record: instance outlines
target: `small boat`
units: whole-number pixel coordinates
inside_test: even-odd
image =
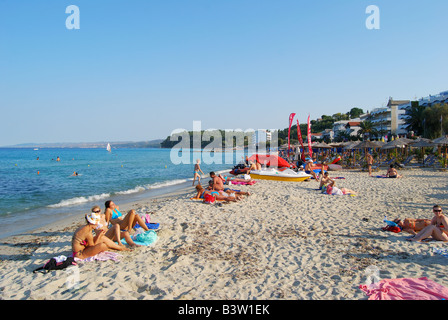
[[[278,170],[270,168],[271,169],[259,170],[251,170],[250,175],[252,179],[269,180],[283,181],[298,182],[304,181],[311,178],[312,176],[302,171],[296,172],[290,169]]]
[[[106,148],[108,152],[111,152],[111,147],[109,143],[108,143]]]

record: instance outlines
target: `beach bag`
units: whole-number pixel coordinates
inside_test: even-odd
[[[211,195],[209,194],[205,194],[204,197],[204,201],[202,202],[209,204],[211,204],[215,202],[215,198]]]
[[[77,265],[73,257],[57,256],[59,257],[54,257],[52,258],[44,264],[44,266],[38,268],[33,271],[33,273],[39,271],[43,273],[47,273],[53,270],[61,270],[66,268],[72,265]]]

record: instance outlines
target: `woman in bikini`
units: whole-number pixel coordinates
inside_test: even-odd
[[[118,224],[121,231],[126,231],[130,232],[134,228],[137,223],[146,231],[150,230],[146,225],[146,224],[140,216],[135,213],[135,210],[131,210],[125,215],[120,212],[118,206],[111,200],[105,201],[105,219],[107,224],[111,223],[113,225]]]
[[[100,221],[100,217],[98,213],[91,212],[85,216],[87,224],[77,229],[74,234],[72,240],[72,256],[76,258],[83,259],[94,256],[99,253],[112,249],[112,250],[125,251],[131,250],[122,245],[121,246],[104,236],[106,231],[102,230],[95,236],[93,236],[92,232],[99,227]]]
[[[412,238],[408,238],[407,240],[421,242],[421,241],[430,237],[438,241],[448,242],[448,219],[443,214],[442,208],[438,205],[434,205],[433,210],[434,216],[431,221],[431,224],[422,230],[416,235]]]
[[[95,230],[95,234],[99,235],[98,234],[103,231],[105,232],[105,236],[113,241],[116,241],[120,245],[122,245],[121,240],[124,238],[127,244],[132,248],[140,246],[135,244],[130,235],[129,231],[125,230],[125,231],[120,230],[120,224],[111,224],[108,229],[108,224],[106,220],[105,214],[101,214],[101,207],[97,206],[92,207],[92,212],[99,214],[100,218],[100,222],[99,227]]]
[[[198,159],[197,158],[196,163],[194,169],[194,176],[193,183],[192,185],[194,186],[196,178],[198,179],[198,184],[199,184],[201,179],[201,175],[199,173],[200,171],[203,175],[204,173],[201,169],[199,163],[200,165],[200,160]]]
[[[327,194],[334,195],[356,195],[358,194],[354,191],[346,188],[338,188],[334,186],[335,182],[333,179],[326,187],[323,187],[323,189]]]

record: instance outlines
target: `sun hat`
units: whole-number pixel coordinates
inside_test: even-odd
[[[89,223],[94,225],[99,224],[100,220],[100,215],[94,212],[91,212],[86,214],[86,219]]]

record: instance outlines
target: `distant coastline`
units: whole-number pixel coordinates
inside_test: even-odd
[[[133,142],[131,141],[122,142],[92,142],[69,143],[28,143],[6,146],[1,146],[0,148],[87,148],[91,149],[100,148],[106,148],[107,144],[110,143],[112,148],[112,149],[117,148],[161,148],[161,144],[165,139],[156,139],[156,140]]]

